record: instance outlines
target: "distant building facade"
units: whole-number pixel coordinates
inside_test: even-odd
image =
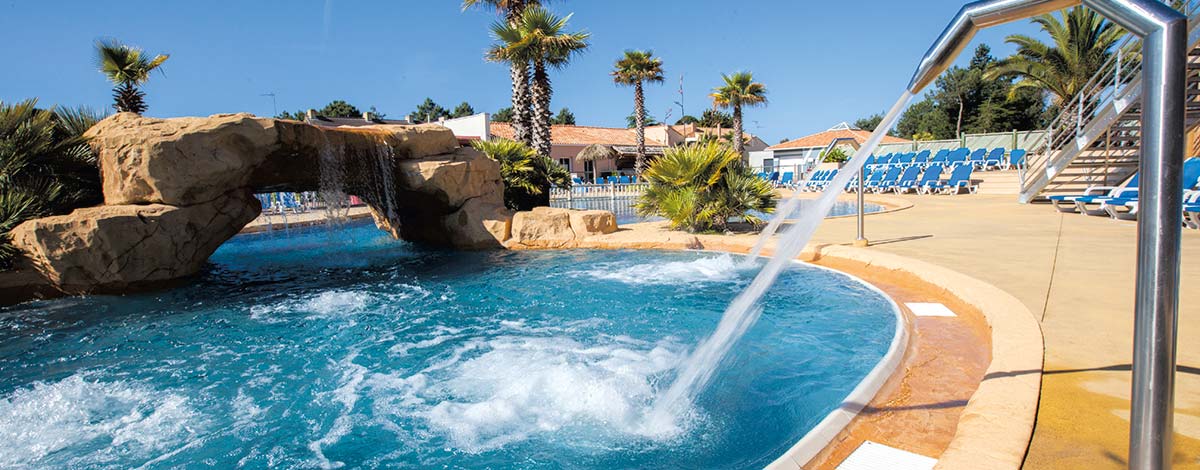
[[[867,141],[872,133],[843,122],[827,130],[765,148],[764,150],[750,152],[750,165],[755,168],[760,168],[765,172],[770,172],[780,168],[790,170],[800,167],[810,167],[820,162],[823,152],[830,148],[839,148],[850,154]],[[912,143],[909,140],[891,136],[883,136],[882,144]]]

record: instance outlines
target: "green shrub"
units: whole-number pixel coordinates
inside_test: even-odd
[[[99,204],[102,200],[100,176],[96,156],[86,144],[83,133],[98,121],[99,116],[86,109],[43,110],[36,107],[36,100],[27,100],[16,104],[0,103],[0,269],[10,268],[17,251],[10,243],[8,232],[25,220],[42,216],[65,213],[77,208]]]
[[[770,183],[760,178],[742,163],[740,155],[724,144],[710,142],[672,148],[651,163],[643,176],[650,186],[636,203],[636,210],[643,216],[657,215],[668,219],[672,228],[693,232],[728,229],[728,219],[738,217],[755,226],[764,223],[750,211],[772,214],[778,199]]]
[[[550,189],[551,185],[569,189],[571,185],[571,177],[568,171],[550,158],[539,155],[530,147],[522,143],[504,139],[498,139],[491,141],[473,141],[473,147],[501,164],[501,172],[504,184],[504,198],[506,207],[515,210],[529,210],[536,206],[549,206]]]

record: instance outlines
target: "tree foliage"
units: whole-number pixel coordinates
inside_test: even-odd
[[[552,125],[576,125],[576,119],[574,114],[568,108],[564,107],[553,117],[551,121]]]
[[[415,110],[410,113],[410,117],[414,123],[420,123],[435,122],[442,118],[448,118],[452,117],[451,111],[439,105],[428,96]]]
[[[113,90],[114,108],[119,112],[132,112],[138,114],[145,112],[148,107],[145,102],[145,94],[138,88],[148,81],[151,71],[158,69],[168,59],[170,55],[158,55],[151,57],[141,49],[123,44],[114,39],[98,41],[95,46],[98,58],[97,60],[100,70],[115,86]]]
[[[707,109],[702,114],[697,124],[703,127],[712,127],[733,128],[734,126],[732,115],[715,109]]]
[[[985,72],[997,62],[986,45],[979,45],[967,67],[952,67],[935,81],[934,85],[922,100],[912,104],[901,117],[896,126],[896,133],[907,139],[919,134],[931,134],[937,139],[954,139],[961,133],[983,133],[1033,129],[1042,127],[1045,106],[1041,91],[1027,88],[1015,89],[1010,78],[988,78]]]
[[[522,143],[505,139],[498,139],[490,141],[476,141],[472,143],[473,147],[501,164],[501,173],[504,184],[504,196],[506,207],[515,210],[529,210],[536,206],[549,206],[549,194],[551,185],[570,189],[571,183],[571,175],[566,169],[548,157],[540,155],[533,149]]]
[[[638,117],[636,113],[632,113],[626,117],[626,124],[628,129],[633,129],[637,127]],[[644,126],[655,126],[660,124],[654,116],[647,113],[644,117]]]
[[[741,162],[741,155],[724,144],[711,142],[674,147],[667,150],[664,155],[654,160],[643,175],[649,186],[636,203],[636,210],[643,216],[655,215],[667,218],[672,228],[693,232],[728,229],[729,218],[742,218],[753,225],[761,225],[763,221],[755,213],[772,213],[778,199],[770,183],[758,177]]]
[[[512,107],[505,107],[496,111],[490,118],[492,122],[507,123],[512,123],[514,116],[514,112]]]
[[[653,51],[645,50],[626,50],[623,56],[617,60],[611,73],[614,81],[619,85],[630,86],[634,87],[634,109],[630,128],[636,128],[636,151],[635,170],[638,175],[642,174],[646,165],[645,126],[656,125],[647,121],[648,116],[645,109],[644,83],[661,84],[664,80],[662,59],[654,56]]]
[[[458,118],[470,116],[476,114],[475,110],[469,103],[464,101],[457,106],[451,113],[451,118]]]
[[[767,102],[765,85],[755,82],[752,72],[738,72],[728,75],[722,74],[723,84],[713,90],[711,96],[714,106],[732,109],[734,134],[738,136],[744,136],[743,108],[750,107],[765,106]],[[740,154],[744,149],[744,143],[743,138],[735,138],[733,150]]]
[[[1112,48],[1126,32],[1093,10],[1082,6],[1076,6],[1063,12],[1057,17],[1051,14],[1045,14],[1034,17],[1032,21],[1048,34],[1053,45],[1048,45],[1033,37],[1018,34],[1008,36],[1005,41],[1017,46],[1018,50],[1013,56],[993,64],[986,70],[985,77],[992,79],[1000,77],[1017,77],[1016,81],[1012,88],[1013,92],[1029,90],[1049,93],[1057,105],[1075,95],[1099,70],[1112,54]]]
[[[486,52],[489,60],[517,65],[522,64],[531,71],[528,77],[529,123],[529,140],[532,147],[542,155],[549,156],[551,149],[551,115],[550,107],[553,91],[548,69],[563,69],[572,58],[587,48],[590,32],[566,32],[571,15],[560,17],[539,6],[527,7],[516,21],[493,23],[491,30],[497,42]],[[519,122],[514,125],[520,135],[523,124]],[[514,74],[514,96],[516,96],[517,78]],[[520,118],[522,113],[516,112],[514,118]]]
[[[0,102],[0,268],[9,268],[17,250],[9,243],[8,232],[24,221],[32,218],[65,213],[77,208],[99,204],[102,200],[100,175],[96,157],[83,136],[84,132],[100,119],[101,115],[85,108],[75,109],[44,110],[36,108],[36,99],[13,104]]]

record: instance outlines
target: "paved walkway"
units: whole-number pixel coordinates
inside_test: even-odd
[[[1132,345],[1136,223],[1056,212],[1050,205],[1020,205],[1010,196],[952,196],[902,196],[916,205],[904,211],[867,217],[866,231],[873,248],[930,262],[979,278],[1011,293],[1041,317],[1046,349],[1045,370],[1038,423],[1026,462],[1026,469],[1080,469],[1126,468]],[[1200,468],[1200,289],[1188,287],[1200,286],[1200,231],[1184,231],[1176,405],[1175,468]],[[814,242],[847,243],[855,238],[855,219],[830,219],[819,229]]]

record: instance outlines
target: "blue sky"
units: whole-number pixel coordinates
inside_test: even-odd
[[[146,88],[151,115],[165,117],[236,112],[273,115],[271,99],[260,94],[275,92],[280,110],[300,110],[341,98],[363,109],[373,106],[393,117],[404,116],[428,95],[448,108],[466,99],[478,110],[492,112],[507,104],[509,86],[506,66],[484,62],[481,55],[491,41],[486,29],[495,17],[488,11],[460,11],[459,0],[355,1],[348,0],[62,1],[0,0],[0,39],[5,45],[5,70],[0,73],[0,100],[13,101],[37,96],[42,104],[87,105],[101,109],[110,105],[110,86],[96,69],[92,47],[95,39],[109,37],[173,56]],[[906,85],[919,58],[962,4],[947,0],[828,2],[787,0],[697,1],[560,0],[550,4],[557,13],[575,13],[571,26],[592,32],[592,47],[566,70],[554,73],[554,108],[570,107],[581,125],[622,126],[632,107],[632,89],[616,87],[607,76],[613,62],[625,48],[651,48],[664,59],[668,83],[648,88],[648,111],[661,121],[670,107],[672,121],[679,117],[679,75],[684,74],[684,104],[688,114],[698,115],[710,105],[707,94],[725,72],[748,70],[769,87],[770,106],[747,112],[747,131],[760,134],[770,143],[801,136],[887,108]],[[984,31],[974,41],[990,44],[998,57],[1012,52],[1002,41],[1007,34],[1036,32],[1026,21]]]

